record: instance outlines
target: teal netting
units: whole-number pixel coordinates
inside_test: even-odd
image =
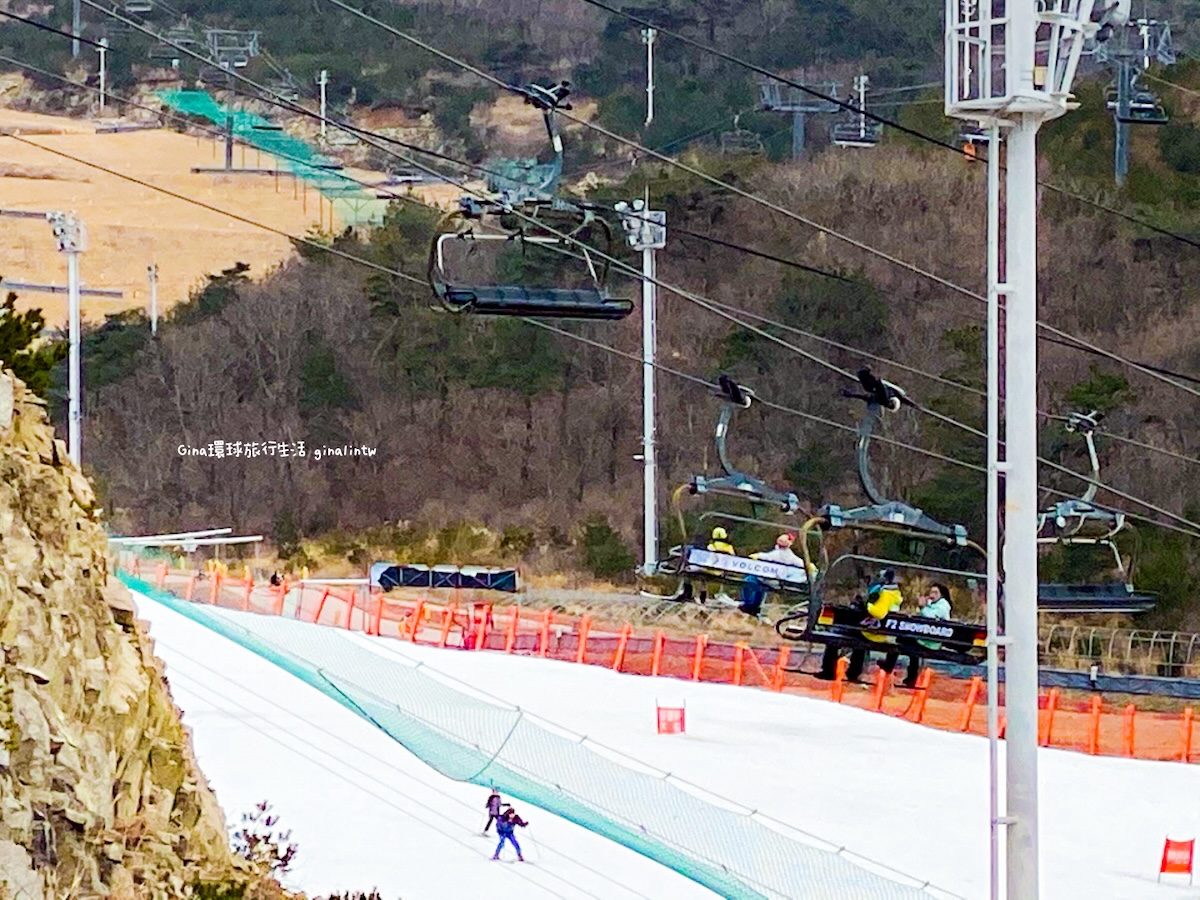
[[[335,161],[321,154],[306,142],[283,131],[263,117],[235,109],[233,113],[233,131],[235,140],[274,156],[280,166],[311,185],[333,204],[344,220],[351,224],[370,224],[378,221],[387,203],[376,198],[355,181],[329,168]],[[194,90],[170,90],[157,93],[161,100],[180,114],[206,119],[224,131],[228,109],[217,103],[207,92]]]
[[[189,603],[122,573],[126,585],[270,660],[373,723],[430,766],[451,779],[494,787],[527,803],[560,816],[649,857],[727,898],[825,898],[843,900],[928,897],[933,890],[910,879],[855,861],[831,845],[819,845],[802,834],[687,790],[661,772],[636,766],[593,749],[579,736],[548,727],[522,711],[460,690],[381,641],[366,642],[348,632],[285,619]]]

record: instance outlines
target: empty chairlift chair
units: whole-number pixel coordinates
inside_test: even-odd
[[[632,313],[632,300],[613,298],[607,288],[609,261],[616,250],[611,226],[585,205],[553,196],[562,169],[563,143],[553,114],[560,108],[571,108],[563,102],[569,94],[567,82],[549,88],[533,84],[516,91],[542,112],[554,154],[553,162],[509,161],[488,167],[505,173],[489,185],[496,194],[481,201],[473,197],[461,197],[458,210],[446,217],[431,245],[427,277],[439,308],[454,313],[500,316],[520,316],[592,320],[620,320]],[[452,243],[475,244],[486,242],[504,242],[521,247],[522,252],[545,247],[577,267],[579,284],[538,286],[525,283],[498,283],[455,276],[448,271],[447,249]],[[490,233],[482,230],[489,226],[496,230]]]
[[[1056,503],[1039,514],[1039,543],[1044,546],[1059,545],[1068,548],[1100,548],[1112,554],[1116,581],[1077,583],[1039,583],[1039,611],[1078,614],[1143,612],[1155,607],[1155,595],[1135,590],[1132,577],[1134,554],[1123,557],[1115,541],[1118,534],[1127,534],[1136,541],[1136,535],[1123,512],[1098,506],[1093,502],[1098,487],[1093,482],[1081,497]],[[1065,429],[1083,437],[1087,445],[1093,481],[1099,481],[1100,468],[1094,441],[1094,433],[1102,417],[1096,411],[1087,414],[1073,413],[1068,419]]]

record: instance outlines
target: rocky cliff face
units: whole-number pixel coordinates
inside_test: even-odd
[[[54,440],[42,403],[9,373],[0,372],[0,857],[0,898],[31,900],[54,897],[175,898],[189,895],[191,885],[202,880],[237,883],[245,880],[229,849],[223,815],[192,758],[190,741],[144,631],[119,583],[106,584],[106,539],[97,520],[91,486],[67,458],[63,442]]]

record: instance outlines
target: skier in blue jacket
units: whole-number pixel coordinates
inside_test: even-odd
[[[510,842],[518,854],[518,860],[524,862],[521,848],[514,834],[515,827],[525,827],[528,823],[521,819],[514,809],[510,807],[497,819],[497,831],[500,837],[493,859],[497,861],[506,841]]]

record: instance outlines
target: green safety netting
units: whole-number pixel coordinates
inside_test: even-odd
[[[697,790],[665,773],[626,763],[581,736],[562,731],[518,709],[474,696],[406,657],[363,645],[348,632],[287,619],[187,602],[123,572],[118,577],[133,591],[163,604],[269,660],[374,724],[431,767],[454,780],[494,787],[511,796],[576,823],[651,858],[727,898],[739,900],[808,900],[921,900],[952,895],[865,860],[745,809],[732,808],[719,798],[706,799]]]
[[[274,156],[280,169],[284,169],[311,185],[335,206],[344,221],[356,225],[377,223],[386,204],[353,180],[329,167],[338,165],[336,161],[322,154],[303,140],[289,134],[267,119],[249,112],[232,109],[233,131],[235,140]],[[158,92],[160,99],[172,109],[181,114],[206,119],[223,130],[226,126],[228,108],[217,103],[207,92],[195,90],[169,90]]]

